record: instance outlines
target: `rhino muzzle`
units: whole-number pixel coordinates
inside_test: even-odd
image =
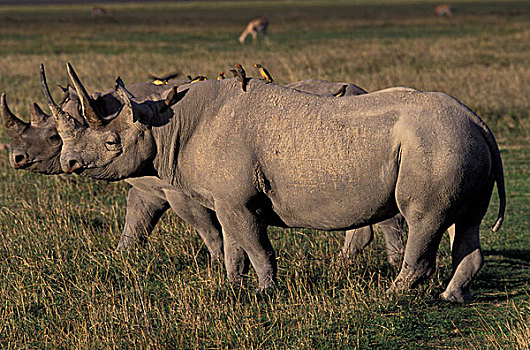
[[[73,154],[66,154],[62,156],[61,157],[61,166],[62,170],[66,173],[77,173],[81,171],[84,167],[82,159],[78,156]]]

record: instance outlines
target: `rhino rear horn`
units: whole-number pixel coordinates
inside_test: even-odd
[[[40,125],[44,123],[48,118],[50,116],[43,112],[39,105],[35,102],[33,105],[33,110],[30,115],[30,123],[34,125]]]
[[[1,96],[0,108],[2,116],[4,120],[4,126],[9,137],[15,137],[20,135],[23,131],[28,125],[28,124],[21,120],[13,113],[11,111],[8,106],[6,100],[6,96],[3,92]]]
[[[101,114],[98,110],[94,100],[90,96],[85,88],[81,82],[72,65],[68,61],[67,68],[68,74],[72,81],[79,97],[81,102],[82,107],[83,115],[86,120],[91,127],[98,128],[104,125],[105,122]]]

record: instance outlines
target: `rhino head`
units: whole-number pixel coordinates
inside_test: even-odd
[[[41,79],[43,90],[52,113],[60,136],[63,143],[60,159],[61,168],[68,173],[74,172],[81,175],[97,179],[118,180],[139,175],[150,175],[156,146],[149,125],[142,120],[149,120],[155,112],[149,102],[139,104],[124,87],[123,82],[118,78],[116,89],[117,94],[122,102],[119,109],[111,116],[105,116],[93,98],[91,98],[72,66],[68,62],[67,67],[68,74],[73,83],[81,106],[80,113],[83,120],[81,121],[55,103],[48,89],[43,65],[41,65]]]
[[[30,115],[30,122],[25,122],[18,118],[10,109],[7,103],[5,94],[1,94],[0,111],[3,119],[5,130],[11,140],[9,157],[10,165],[16,169],[23,169],[35,172],[49,174],[57,174],[62,172],[59,161],[62,143],[55,126],[54,118],[44,113],[40,107],[35,103],[32,111]]]

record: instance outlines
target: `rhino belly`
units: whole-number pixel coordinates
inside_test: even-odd
[[[378,222],[398,213],[393,190],[385,190],[383,186],[368,186],[362,191],[358,191],[356,186],[345,186],[341,188],[333,188],[323,185],[319,187],[307,186],[293,186],[269,197],[271,201],[273,212],[289,227],[301,227],[325,230],[331,230],[348,229]]]

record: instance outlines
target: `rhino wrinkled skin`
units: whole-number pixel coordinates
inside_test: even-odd
[[[413,286],[434,272],[437,251],[441,236],[448,227],[456,224],[452,253],[454,274],[441,298],[462,303],[470,299],[470,283],[484,262],[479,241],[479,225],[487,210],[493,187],[496,182],[501,203],[494,230],[498,230],[504,217],[505,197],[502,163],[496,142],[490,130],[480,118],[457,100],[443,93],[395,90],[344,98],[322,97],[251,79],[244,93],[235,78],[180,86],[178,90],[179,101],[164,113],[158,113],[164,100],[134,100],[120,85],[117,90],[124,104],[117,117],[108,122],[91,116],[88,127],[77,122],[54,103],[46,88],[44,90],[63,142],[60,161],[63,169],[97,179],[117,180],[142,176],[155,176],[179,189],[205,207],[215,211],[223,230],[225,263],[229,279],[239,279],[241,263],[246,253],[258,275],[260,288],[272,287],[276,274],[276,258],[266,231],[268,225],[326,230],[345,230],[376,223],[401,213],[408,223],[409,232],[403,263],[390,291],[399,291]],[[68,71],[79,92],[83,87],[69,64]],[[85,118],[89,109],[84,105]]]

